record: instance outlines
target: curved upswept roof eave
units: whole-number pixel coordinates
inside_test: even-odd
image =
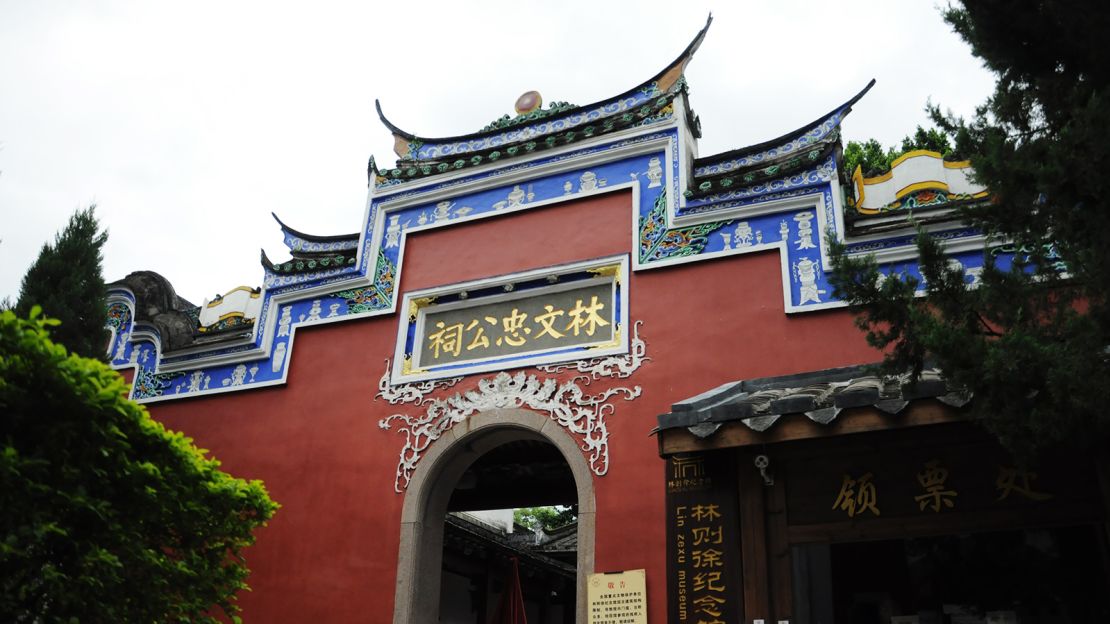
[[[264,248],[260,250],[260,261],[265,271],[273,272],[275,265],[269,258]]]
[[[290,227],[283,222],[275,213],[271,212],[272,217],[275,219],[284,233],[287,233],[295,237],[314,242],[326,242],[345,241],[358,238],[361,235],[357,232],[349,234],[333,235],[314,235],[301,232]]]
[[[676,67],[687,63],[700,46],[713,20],[712,13],[707,18],[705,26],[700,30],[677,58],[652,77],[621,93],[586,105],[576,107],[551,116],[550,120],[573,115],[585,109],[592,109],[611,101],[619,100],[639,91],[662,78]],[[467,134],[448,137],[422,137],[406,131],[393,124],[384,114],[379,100],[375,98],[375,107],[380,120],[394,135],[409,141],[417,141],[436,144],[460,142],[503,132],[504,128],[475,132]]]
[[[810,131],[837,114],[845,114],[877,83],[873,77],[864,88],[849,100],[809,123],[797,129],[770,140],[716,154],[695,159],[694,168],[721,161],[733,159],[744,155],[763,151],[778,146]]]

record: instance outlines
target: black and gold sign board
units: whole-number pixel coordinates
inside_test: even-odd
[[[391,379],[393,384],[558,363],[628,353],[628,294],[628,256],[617,256],[411,292],[404,296]]]
[[[1091,493],[1097,490],[1091,465],[1078,465],[1066,458],[1044,461],[1034,466],[1021,466],[995,445],[976,444],[972,445],[924,446],[841,456],[816,456],[790,460],[787,492],[790,524],[799,525],[899,517],[930,516],[966,512],[1014,512],[1059,509],[1080,510],[1090,504]]]
[[[741,612],[740,548],[739,543],[736,468],[730,453],[704,454],[672,456],[667,461],[666,472],[668,622],[738,622]]]
[[[567,290],[546,289],[521,297],[422,315],[418,331],[424,338],[414,356],[415,365],[419,368],[600,343],[612,342],[615,336],[614,291],[611,283],[602,282]]]

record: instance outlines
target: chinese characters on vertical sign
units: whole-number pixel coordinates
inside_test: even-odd
[[[950,471],[942,461],[934,458],[923,463],[914,474],[917,493],[911,497],[918,511],[936,513],[957,507],[959,492],[949,484]],[[855,477],[851,474],[843,474],[840,488],[831,508],[846,515],[850,519],[867,513],[880,517],[879,500],[880,493],[873,472],[867,472]],[[1035,472],[999,465],[994,483],[997,496],[993,501],[997,503],[1012,498],[1038,502],[1051,500],[1054,495],[1035,489],[1034,482],[1038,476]]]
[[[646,574],[644,569],[612,573],[590,574],[587,585],[588,624],[647,624],[646,603]]]
[[[667,465],[669,622],[689,622],[693,624],[715,624],[736,621],[740,611],[739,597],[740,593],[737,527],[736,485],[734,465],[729,455],[710,454],[670,457]]]
[[[690,507],[691,559],[694,570],[692,589],[692,606],[698,621],[707,624],[725,624],[720,618],[724,612],[724,605],[728,602],[726,584],[722,577],[723,520],[718,504],[697,504]]]

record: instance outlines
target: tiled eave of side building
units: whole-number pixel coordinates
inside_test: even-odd
[[[521,539],[513,539],[514,535],[506,535],[490,528],[468,517],[453,513],[446,515],[444,539],[448,546],[462,552],[470,550],[474,559],[494,559],[498,557],[517,557],[522,568],[529,574],[539,573],[573,580],[575,571],[574,566],[548,555],[542,545],[532,545],[527,543],[535,538],[530,534],[524,534]]]
[[[746,446],[887,429],[959,421],[958,410],[971,400],[970,393],[951,385],[934,369],[925,370],[915,382],[909,375],[883,376],[874,374],[874,365],[860,365],[784,376],[735,381],[673,404],[670,412],[660,415],[656,430],[662,455],[701,450]]]

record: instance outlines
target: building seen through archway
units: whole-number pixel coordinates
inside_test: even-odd
[[[513,522],[513,508],[555,505],[577,508],[577,490],[569,467],[556,447],[546,442],[524,439],[506,442],[479,456],[461,475],[450,499],[444,525],[443,557],[440,596],[440,622],[454,624],[482,623],[499,620],[506,598],[515,582],[519,585],[528,622],[535,624],[558,624],[574,622],[576,575],[577,522],[548,532],[539,527],[534,530]],[[514,558],[518,564],[515,570],[511,564]]]
[[[531,411],[518,409],[494,409],[473,414],[467,422],[429,447],[405,494],[394,620],[398,622],[517,622],[499,618],[503,597],[514,592],[524,598],[515,603],[532,624],[575,622],[584,620],[584,581],[594,568],[594,491],[591,471],[574,440],[549,418]],[[511,517],[513,507],[533,507],[552,504],[572,509],[577,522],[546,534],[513,527]]]

